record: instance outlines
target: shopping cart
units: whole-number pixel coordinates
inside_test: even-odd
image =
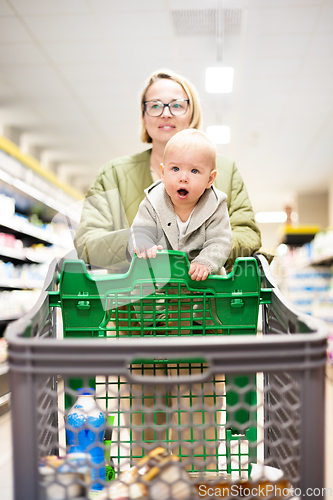
[[[50,484],[41,473],[41,461],[52,454],[66,458],[65,417],[79,387],[95,387],[97,401],[107,416],[112,417],[112,444],[106,447],[106,457],[112,457],[117,479],[105,485],[105,492],[115,499],[110,486],[121,483],[128,498],[170,499],[221,496],[222,482],[230,498],[243,497],[247,485],[249,498],[256,496],[253,486],[267,484],[267,470],[275,474],[268,485],[275,488],[272,498],[292,497],[299,487],[301,492],[324,487],[324,377],[327,331],[322,323],[297,311],[284,298],[276,287],[267,263],[262,256],[238,259],[230,275],[209,277],[205,282],[193,282],[188,275],[188,263],[185,253],[163,251],[153,260],[134,259],[129,272],[123,275],[96,274],[88,272],[82,260],[65,261],[60,273],[56,262],[50,267],[45,289],[31,312],[8,327],[7,334],[12,400],[15,500],[52,498]],[[70,483],[64,484],[62,474],[54,469],[50,479],[63,490],[63,498],[73,498],[71,487],[77,481],[80,485],[82,498],[86,498],[88,488],[82,475],[71,476]],[[164,450],[162,465],[154,463],[154,477],[144,475],[156,447]],[[123,472],[136,469],[135,490],[131,489]],[[262,305],[263,334],[257,335],[259,305]],[[172,465],[179,469],[176,475],[170,472],[170,457],[180,459]],[[140,473],[137,464],[146,463]],[[258,478],[252,473],[260,467]]]

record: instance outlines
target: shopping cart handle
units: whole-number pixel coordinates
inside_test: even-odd
[[[153,365],[160,370],[163,368],[161,364],[155,361],[161,361],[155,359],[150,356],[137,354],[135,358],[130,359],[126,365],[127,369],[127,378],[129,382],[139,384],[162,384],[170,385],[174,384],[201,383],[211,380],[213,373],[212,367],[208,361],[202,358],[199,354],[190,358],[176,358],[173,356],[168,356],[168,359],[164,359],[165,367],[165,375],[154,375],[136,374],[135,365],[137,365],[139,371],[145,371],[145,365],[150,373]],[[182,371],[188,373],[184,375],[178,375]],[[191,364],[191,371],[187,368]],[[196,373],[193,371],[200,371],[200,373]]]
[[[190,264],[186,253],[172,250],[162,250],[157,253],[155,258],[142,259],[134,255],[131,266],[130,272],[136,273],[141,272],[145,275],[147,271],[147,265],[152,278],[153,279],[165,279],[176,278],[188,281],[192,281],[188,273],[189,273]]]

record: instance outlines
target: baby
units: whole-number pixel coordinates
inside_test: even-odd
[[[225,274],[223,266],[230,254],[232,238],[225,193],[216,189],[213,185],[217,172],[216,167],[216,148],[204,133],[196,129],[186,129],[174,135],[168,142],[165,148],[163,160],[161,166],[162,178],[145,190],[146,197],[141,203],[131,229],[132,240],[129,244],[130,254],[136,253],[140,258],[155,258],[158,250],[167,249],[177,250],[186,252],[190,262],[189,274],[193,280],[205,280],[209,274]]]

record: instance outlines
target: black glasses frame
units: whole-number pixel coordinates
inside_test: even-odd
[[[189,104],[189,99],[175,99],[166,104],[158,100],[154,100],[148,101],[143,102],[145,112],[146,112],[148,116],[155,117],[159,117],[160,115],[161,117],[164,112],[165,107],[168,107],[171,114],[171,115],[176,116],[182,116],[187,112]],[[187,106],[184,112],[180,115],[174,115],[170,107],[171,104],[176,102],[187,102]],[[161,108],[161,113],[157,115],[150,115],[147,110],[147,106],[145,105],[148,103],[157,103],[161,104],[164,108]]]

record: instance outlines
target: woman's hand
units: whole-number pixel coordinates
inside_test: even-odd
[[[148,249],[144,248],[135,248],[135,253],[137,254],[138,258],[145,258],[143,259],[151,258],[155,258],[158,250],[162,250],[164,246],[160,245],[156,245],[151,248]]]
[[[192,280],[200,281],[201,280],[206,280],[210,273],[209,269],[206,266],[199,263],[193,262],[195,263],[191,263],[190,267],[189,274],[190,275]]]

